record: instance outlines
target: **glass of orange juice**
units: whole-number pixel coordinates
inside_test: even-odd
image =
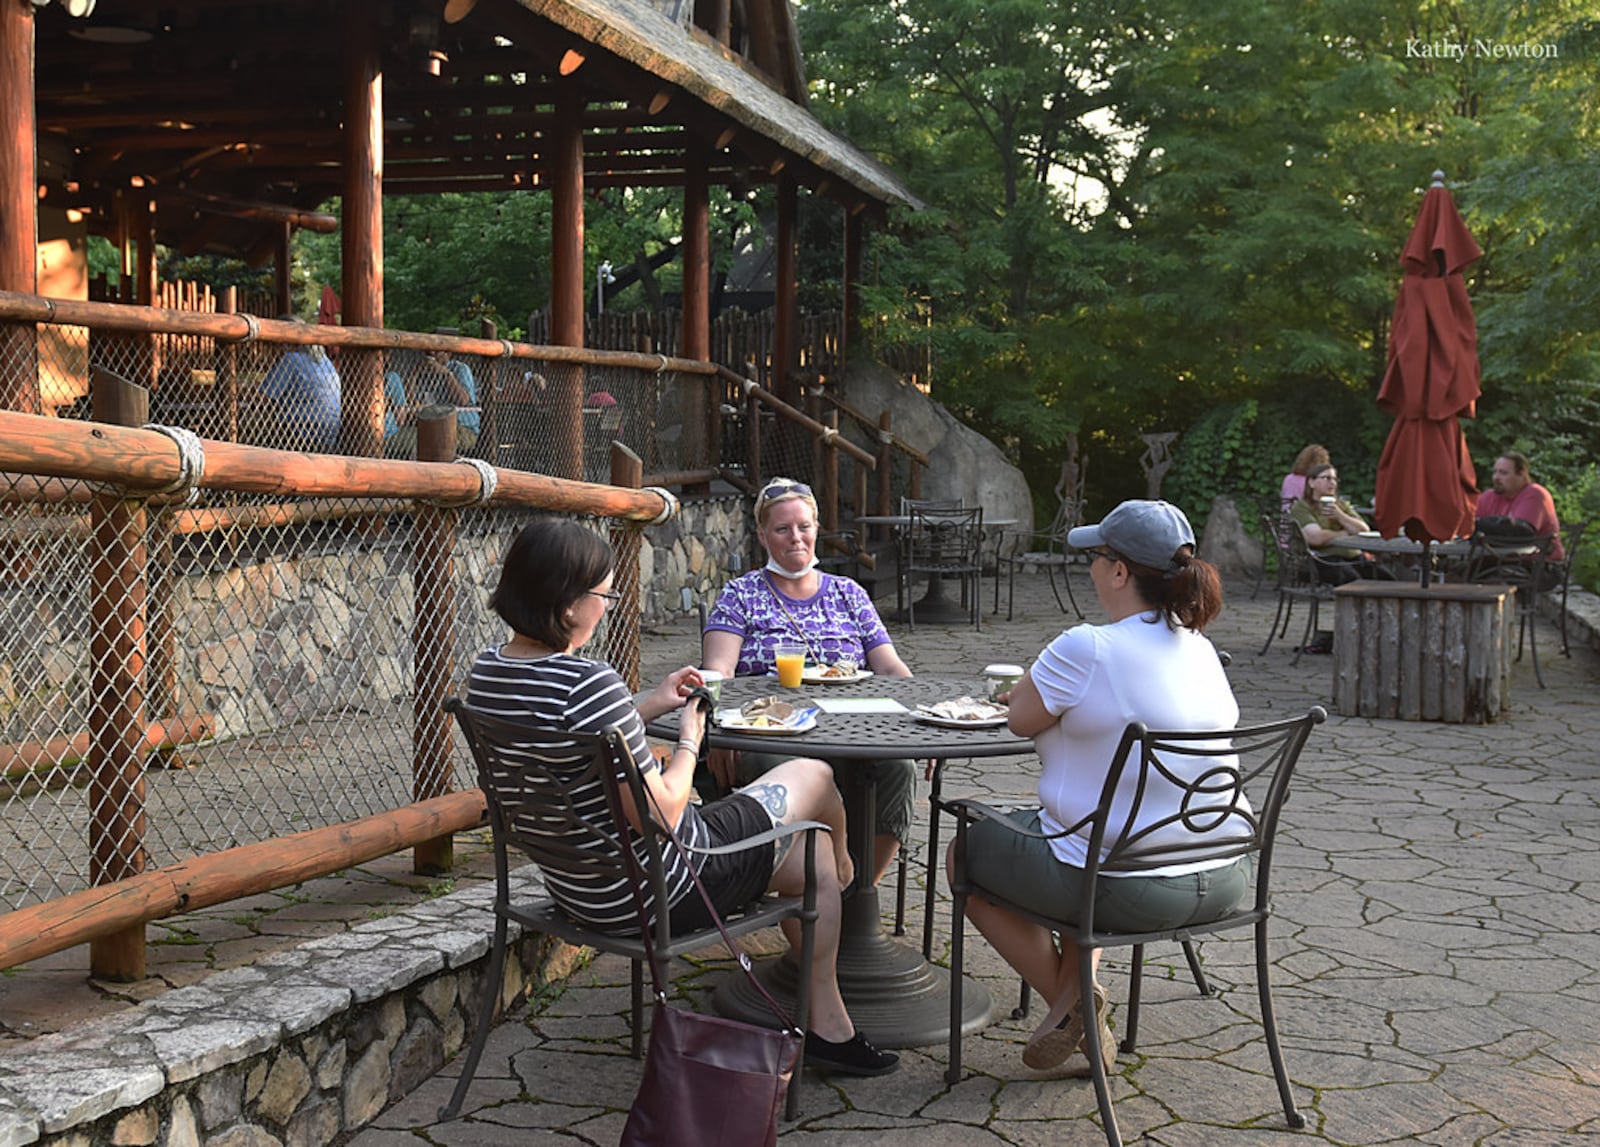
[[[796,643],[779,643],[775,648],[775,659],[778,678],[780,686],[786,688],[800,688],[802,681],[806,650],[803,645]]]

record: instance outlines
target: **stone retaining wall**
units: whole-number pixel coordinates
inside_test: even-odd
[[[175,712],[210,714],[218,742],[283,727],[308,717],[360,707],[380,712],[413,690],[414,592],[407,539],[331,541],[318,551],[282,554],[173,575],[171,594],[176,659],[171,687]],[[87,686],[89,602],[81,587],[40,582],[0,591],[0,619],[13,622],[0,642],[0,741],[25,739],[36,728],[88,728],[90,699]],[[731,494],[684,501],[677,519],[645,530],[641,550],[642,622],[647,625],[692,613],[695,601],[711,601],[727,579],[744,569],[755,545],[747,498]],[[493,583],[512,529],[493,519],[459,535],[455,564],[464,591],[458,598],[456,665],[469,665],[483,645],[503,634],[503,624],[489,612],[483,588]]]
[[[45,1036],[0,1054],[0,1147],[34,1144],[69,1147],[319,1147],[365,1125],[432,1075],[470,1040],[492,937],[493,883],[485,883],[338,934],[322,937],[165,994],[117,1015]],[[579,950],[512,927],[501,1001],[509,1006],[533,985],[566,977]],[[541,895],[544,885],[533,865],[514,873],[514,897]]]

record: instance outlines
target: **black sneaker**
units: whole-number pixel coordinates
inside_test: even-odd
[[[828,1041],[808,1030],[805,1040],[805,1064],[838,1074],[867,1077],[885,1075],[898,1069],[899,1057],[896,1053],[879,1050],[858,1030],[849,1040],[838,1042]]]

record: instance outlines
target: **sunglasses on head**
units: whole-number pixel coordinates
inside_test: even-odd
[[[804,483],[785,481],[778,481],[769,484],[760,491],[757,501],[763,503],[790,495],[813,497],[812,489]]]

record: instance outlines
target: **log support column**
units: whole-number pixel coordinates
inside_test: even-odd
[[[147,574],[144,503],[111,491],[96,493],[92,504],[90,673],[92,702],[89,719],[89,813],[90,883],[99,887],[136,876],[145,870],[145,789],[142,766],[147,721],[144,705]],[[125,983],[146,977],[144,925],[135,924],[90,941],[90,974],[97,978]],[[138,426],[149,420],[149,392],[112,374],[96,371],[92,383],[94,420],[124,426]]]
[[[842,336],[841,361],[847,363],[863,351],[860,306],[860,289],[864,234],[862,212],[847,209],[844,218],[843,286],[842,299]]]
[[[697,142],[689,151],[683,207],[682,356],[702,362],[710,359],[710,303],[711,269],[708,186],[705,174],[711,161],[710,149]],[[684,435],[681,465],[686,470],[717,467],[721,459],[710,451],[713,445],[720,442],[720,403],[716,397],[722,382],[718,376],[693,375],[680,381]],[[709,482],[685,487],[685,493],[709,493]]]
[[[552,281],[550,339],[552,345],[583,347],[585,298],[582,119],[584,102],[581,94],[571,82],[563,84],[555,99],[555,124],[550,145],[552,176]],[[554,415],[552,451],[548,472],[560,478],[583,479],[583,429],[584,371],[580,364],[551,363],[547,371],[550,403]]]
[[[37,178],[34,85],[34,6],[27,0],[0,0],[0,289],[34,295],[37,289]],[[38,378],[36,328],[31,324],[0,323],[0,409],[32,413],[41,412]]]
[[[794,179],[780,175],[777,187],[777,242],[775,272],[775,319],[771,389],[782,400],[797,407],[801,405],[796,369],[798,338],[798,193]]]
[[[384,325],[382,176],[384,161],[383,136],[383,81],[378,38],[381,12],[373,0],[352,0],[346,5],[344,99],[345,113],[343,213],[341,238],[343,325],[381,329]],[[383,424],[383,363],[381,351],[366,349],[341,354],[342,410],[341,448],[350,454],[368,457],[381,456]]]
[[[417,506],[412,575],[415,595],[414,648],[413,800],[421,802],[445,795],[451,786],[454,751],[450,716],[442,709],[455,681],[455,672],[457,568],[455,563],[457,510],[424,503]],[[428,462],[452,462],[456,456],[457,413],[453,407],[437,406],[425,408],[418,417],[417,459]],[[420,842],[413,850],[413,872],[422,875],[442,875],[453,867],[453,836],[447,835]]]

